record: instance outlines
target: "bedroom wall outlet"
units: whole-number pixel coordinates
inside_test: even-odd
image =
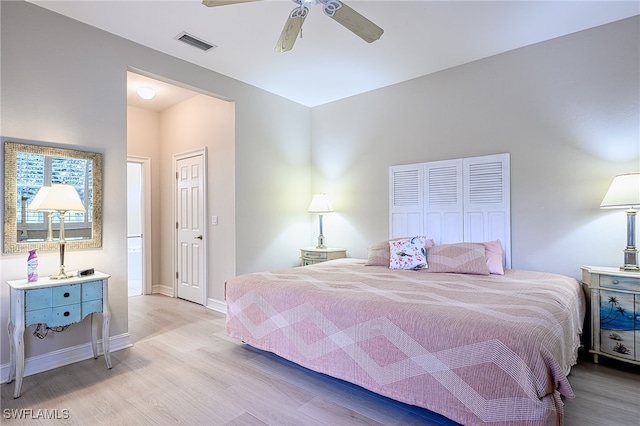
[[[211,220],[211,225],[214,226],[218,225],[218,216],[216,215],[212,215]]]

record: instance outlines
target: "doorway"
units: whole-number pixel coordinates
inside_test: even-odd
[[[148,210],[149,182],[149,158],[128,157],[127,166],[127,212],[128,272],[128,297],[136,296],[150,293],[149,285],[150,275],[149,271],[150,247],[149,243],[151,234],[147,231],[150,220],[147,215]]]
[[[206,305],[207,272],[207,234],[206,213],[207,197],[206,184],[207,180],[206,173],[206,148],[174,156],[174,164],[176,183],[174,196],[176,232],[174,249],[176,288],[177,297],[199,304]]]

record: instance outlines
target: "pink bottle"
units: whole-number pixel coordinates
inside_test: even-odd
[[[38,282],[38,270],[37,272],[38,262],[37,249],[30,250],[27,262],[28,282]]]

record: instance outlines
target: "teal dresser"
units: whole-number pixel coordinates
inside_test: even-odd
[[[7,384],[15,379],[14,399],[19,397],[24,373],[24,334],[26,327],[35,324],[44,324],[51,328],[68,326],[81,321],[91,315],[92,327],[92,346],[94,358],[98,358],[97,337],[97,323],[92,316],[96,313],[102,314],[102,344],[107,368],[111,368],[109,345],[109,327],[110,315],[108,303],[108,280],[111,276],[97,272],[91,275],[60,280],[45,278],[30,283],[25,280],[8,281],[10,288],[10,312],[8,328],[10,345],[10,368]]]

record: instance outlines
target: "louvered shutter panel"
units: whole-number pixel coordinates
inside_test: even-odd
[[[463,199],[462,164],[458,159],[424,163],[425,193],[424,225],[425,235],[434,240],[436,245],[463,241]]]
[[[510,227],[510,180],[509,157],[508,153],[463,159],[464,195],[464,241],[473,242],[484,242],[499,239],[502,243],[505,256],[505,266],[509,268],[511,264]]]
[[[390,204],[389,227],[389,238],[405,237],[422,235],[423,197],[423,193],[422,178],[423,172],[421,164],[413,164],[411,165],[394,166],[390,167]]]
[[[435,245],[462,242],[487,242],[499,239],[504,247],[504,267],[511,268],[510,180],[510,160],[509,153],[461,159],[439,161],[390,167],[390,201],[389,234],[390,238],[424,235],[434,240]]]

